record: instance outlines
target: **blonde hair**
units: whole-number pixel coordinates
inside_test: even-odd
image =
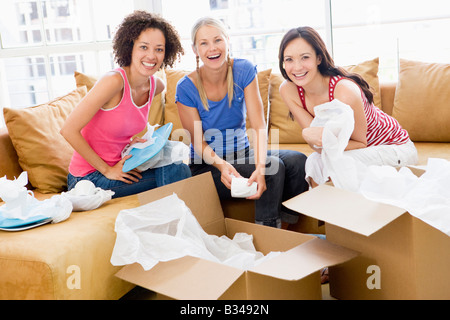
[[[195,47],[197,33],[200,28],[204,26],[210,26],[216,28],[228,39],[228,35],[227,30],[223,22],[217,19],[210,17],[205,17],[198,20],[194,25],[192,29],[191,34],[192,45]],[[199,57],[198,54],[196,58],[197,62],[197,67],[196,71],[197,75],[197,88],[199,92],[200,97],[205,110],[209,111],[209,106],[207,97],[206,92],[203,85],[200,73]],[[232,66],[232,62],[230,57],[230,53],[228,51],[227,62],[228,64],[227,79],[228,95],[229,105],[231,108],[231,104],[234,94],[234,83]]]

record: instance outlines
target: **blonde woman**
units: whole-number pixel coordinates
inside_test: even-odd
[[[229,40],[226,28],[221,21],[211,18],[201,18],[192,28],[192,47],[197,59],[197,69],[180,80],[177,85],[176,99],[181,120],[184,127],[191,134],[191,171],[194,176],[208,171],[212,173],[220,199],[227,199],[231,197],[231,184],[233,176],[248,178],[248,184],[257,183],[257,193],[246,198],[256,200],[255,217],[256,223],[280,228],[282,221],[286,223],[296,223],[298,215],[282,207],[281,202],[308,189],[304,169],[306,158],[302,153],[291,151],[279,151],[278,156],[267,152],[267,140],[262,102],[258,87],[256,66],[244,59],[230,59]],[[246,129],[246,117],[247,113],[252,127],[256,131],[254,149],[250,149]]]

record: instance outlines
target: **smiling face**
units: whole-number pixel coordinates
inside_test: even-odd
[[[302,38],[296,38],[287,45],[285,50],[283,62],[285,71],[290,80],[298,86],[304,86],[311,82],[319,74],[318,66],[321,62],[321,58],[317,56],[314,49],[307,41]]]
[[[159,70],[164,60],[165,54],[165,45],[166,43],[164,35],[162,31],[154,28],[150,28],[143,31],[137,39],[135,40],[132,53],[132,61],[130,67],[136,70],[145,77],[149,77]]]
[[[228,51],[228,42],[226,36],[217,28],[208,25],[204,25],[197,30],[195,42],[193,47],[194,51],[200,58],[205,66],[212,68],[217,68],[221,67],[225,63],[227,63]]]

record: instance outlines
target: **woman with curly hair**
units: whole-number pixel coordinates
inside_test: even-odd
[[[114,197],[120,197],[141,192],[186,178],[191,175],[188,166],[184,164],[173,164],[140,172],[135,169],[128,172],[122,172],[123,164],[131,155],[121,158],[122,150],[129,144],[132,137],[145,129],[148,119],[149,109],[154,96],[162,92],[165,86],[163,81],[153,75],[164,66],[172,66],[178,57],[184,53],[176,30],[167,22],[159,16],[143,11],[136,11],[125,18],[119,27],[113,41],[113,49],[118,68],[102,76],[70,115],[60,132],[75,150],[69,167],[68,182],[69,191],[79,180],[90,180],[98,187],[115,192]],[[134,138],[131,144],[144,141],[142,139]]]

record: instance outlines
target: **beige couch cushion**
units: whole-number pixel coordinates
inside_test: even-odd
[[[6,125],[13,144],[18,156],[20,165],[28,174],[29,182],[39,191],[43,193],[56,193],[66,190],[68,169],[69,164],[72,156],[73,150],[69,143],[62,136],[59,132],[68,116],[75,107],[86,94],[88,90],[84,86],[78,88],[66,95],[41,105],[24,109],[4,109],[4,116]]]
[[[393,115],[408,132],[413,141],[434,142],[450,142],[450,64],[428,63],[412,61],[401,59],[400,62],[399,79],[394,100]]]
[[[381,95],[380,90],[380,85],[378,76],[379,62],[379,57],[360,63],[356,65],[347,66],[343,67],[349,72],[356,73],[362,76],[363,78],[369,85],[373,94],[374,104],[381,109],[382,109]]]
[[[186,144],[190,144],[190,135],[183,128],[180,117],[179,117],[177,105],[175,101],[176,88],[177,82],[191,71],[181,70],[166,69],[167,85],[165,97],[164,118],[164,123],[173,123],[173,127],[171,139],[179,141],[182,141]]]
[[[269,143],[274,145],[280,143],[286,144],[301,143],[306,143],[302,135],[302,129],[298,123],[289,117],[289,109],[285,104],[279,92],[279,88],[284,79],[281,74],[271,74],[270,78],[269,95],[270,106],[269,125]]]
[[[270,123],[269,142],[274,144],[278,142],[282,144],[305,143],[305,142],[302,136],[302,129],[298,123],[290,119],[288,115],[289,111],[282,98],[279,92],[279,86],[285,79],[279,74],[272,74],[270,80],[269,96],[270,104]],[[360,63],[356,65],[348,66],[344,67],[347,71],[359,74],[367,81],[374,95],[374,103],[381,108],[381,102],[380,87],[378,75],[379,57],[371,60]]]

